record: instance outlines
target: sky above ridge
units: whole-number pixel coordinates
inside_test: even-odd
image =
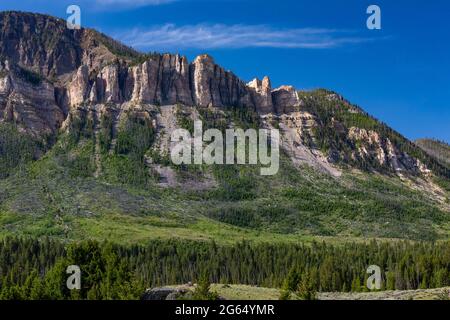
[[[65,10],[73,3],[81,8],[81,23],[83,27],[95,28],[141,51],[173,52],[187,55],[191,61],[197,54],[210,53],[223,68],[231,70],[245,81],[268,75],[274,87],[289,83],[299,89],[327,88],[336,91],[380,120],[386,123],[410,139],[430,137],[450,142],[450,1],[444,0],[421,1],[417,0],[348,0],[344,1],[328,0],[280,0],[274,1],[256,0],[21,0],[0,0],[0,10],[15,10],[44,13],[63,18],[69,17]],[[366,25],[368,5],[377,4],[381,10],[381,30],[369,30]]]

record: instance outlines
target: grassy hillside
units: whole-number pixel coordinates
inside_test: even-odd
[[[37,161],[25,161],[30,156],[17,155],[18,162],[12,161],[8,177],[0,180],[0,235],[14,234],[36,236],[50,236],[63,239],[109,239],[118,242],[143,242],[157,238],[210,239],[225,243],[243,239],[253,239],[261,241],[296,241],[318,236],[334,238],[399,238],[421,240],[447,239],[450,234],[450,216],[446,207],[422,191],[410,188],[397,177],[360,171],[344,170],[343,176],[337,179],[318,172],[308,167],[296,168],[286,155],[282,155],[279,175],[272,177],[260,176],[257,166],[202,166],[195,168],[174,168],[182,175],[211,174],[217,182],[215,189],[191,190],[187,188],[161,188],[158,184],[158,175],[146,167],[144,157],[154,138],[147,124],[130,120],[122,126],[113,152],[101,151],[99,158],[96,153],[96,138],[89,120],[74,125],[70,132],[60,136],[56,145]],[[24,144],[20,135],[12,145]],[[95,177],[99,162],[101,167],[100,175]],[[14,167],[21,162],[20,170]]]

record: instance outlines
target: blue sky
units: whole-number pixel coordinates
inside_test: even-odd
[[[177,52],[188,56],[191,60],[197,55],[205,52],[212,54],[217,62],[247,81],[255,77],[270,76],[273,86],[290,84],[300,89],[327,88],[336,91],[409,138],[432,137],[450,142],[450,0],[419,0],[347,0],[343,1],[329,0],[279,0],[275,1],[255,0],[24,0],[1,0],[0,9],[40,12],[66,18],[66,9],[69,4],[78,4],[82,10],[82,26],[95,28],[143,51]],[[368,30],[366,26],[366,8],[374,3],[381,8],[382,30]]]

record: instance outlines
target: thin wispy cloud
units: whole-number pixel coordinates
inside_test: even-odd
[[[173,23],[144,29],[138,28],[117,34],[115,35],[125,43],[138,49],[160,50],[181,49],[191,48],[196,49],[241,48],[261,47],[272,48],[298,48],[321,49],[333,48],[349,44],[356,44],[374,40],[359,36],[353,32],[340,30],[315,28],[280,29],[264,25],[240,25],[206,24],[177,26]]]
[[[106,6],[127,7],[135,7],[150,6],[161,5],[171,3],[176,1],[178,0],[94,0],[95,4],[98,6]]]

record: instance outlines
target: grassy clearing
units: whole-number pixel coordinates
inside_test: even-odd
[[[242,285],[228,285],[214,284],[210,287],[212,291],[216,291],[219,295],[227,300],[277,300],[280,296],[280,290],[272,288],[265,288],[252,286]]]
[[[317,294],[318,300],[443,300],[447,296],[449,300],[450,287],[445,288],[410,290],[402,290],[375,292],[321,292]],[[211,289],[227,300],[278,300],[281,293],[281,289],[259,287],[255,286],[243,285],[212,284]],[[299,298],[293,295],[292,299],[297,299]],[[181,286],[172,286],[176,288]]]

